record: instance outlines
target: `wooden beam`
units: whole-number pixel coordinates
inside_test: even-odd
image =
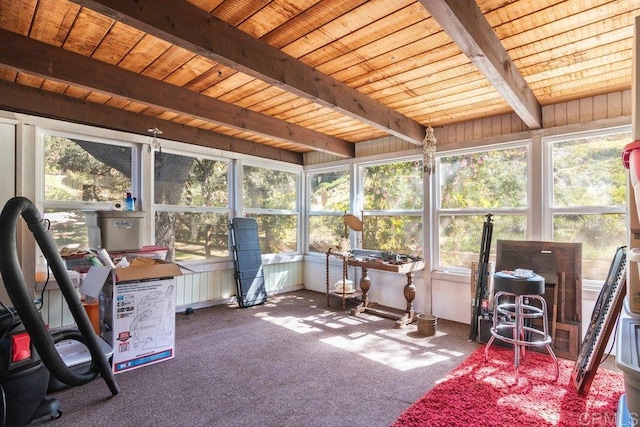
[[[240,107],[132,72],[4,30],[0,30],[0,38],[5,46],[0,51],[0,64],[16,70],[59,82],[149,105],[159,109],[192,116],[203,120],[272,138],[316,150],[350,158],[355,156],[355,147],[352,143]]]
[[[538,129],[542,127],[542,108],[529,86],[506,51],[475,1],[467,0],[419,0],[423,6],[443,29],[446,34],[450,37],[491,83],[517,114],[530,129]]]
[[[355,89],[324,74],[262,41],[251,36],[204,11],[182,0],[70,0],[75,3],[212,60],[334,110],[414,144],[421,145],[425,134],[425,126],[361,93]]]
[[[149,136],[145,129],[157,127],[163,130],[162,138],[195,145],[228,151],[296,164],[303,164],[303,154],[268,146],[212,132],[114,108],[18,84],[0,80],[0,108],[11,111],[35,115],[77,123],[91,125],[125,132]]]

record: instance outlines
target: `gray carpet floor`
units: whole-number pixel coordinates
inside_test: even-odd
[[[468,341],[468,325],[438,319],[437,333],[429,338],[418,334],[416,323],[396,330],[393,320],[368,314],[352,316],[349,310],[356,301],[343,310],[340,301],[334,299],[328,307],[325,294],[309,291],[299,291],[270,297],[266,304],[243,309],[228,305],[200,309],[189,315],[176,314],[175,358],[115,375],[121,392],[113,397],[101,377],[90,383],[50,394],[61,401],[63,414],[58,420],[40,419],[32,424],[69,427],[78,426],[388,426],[409,406],[476,349],[480,344]]]

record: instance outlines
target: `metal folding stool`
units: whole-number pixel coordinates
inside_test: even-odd
[[[520,277],[504,272],[494,273],[494,297],[493,322],[490,330],[491,336],[485,347],[485,361],[488,361],[488,354],[490,346],[496,339],[514,345],[515,383],[517,383],[520,364],[526,353],[526,347],[545,347],[555,364],[555,381],[559,375],[559,369],[558,360],[551,346],[552,338],[549,334],[547,304],[544,298],[545,286],[545,281],[542,276],[534,274],[530,277]],[[531,322],[535,319],[542,319],[542,329],[534,328]],[[534,301],[538,301],[540,306],[534,305]],[[502,334],[504,330],[508,334]],[[508,331],[512,332],[509,337]]]

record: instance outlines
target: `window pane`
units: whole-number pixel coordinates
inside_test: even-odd
[[[335,248],[339,246],[344,233],[344,223],[341,216],[309,216],[309,252],[317,252],[326,253],[330,247]]]
[[[367,167],[363,169],[364,177],[364,210],[405,210],[422,209],[423,203],[422,161],[409,161]]]
[[[65,209],[45,209],[44,214],[44,218],[50,221],[50,234],[58,247],[62,247],[67,246],[72,248],[87,249],[89,245],[86,221],[84,214],[81,210]]]
[[[626,244],[626,226],[624,214],[584,214],[580,215],[553,215],[553,240],[557,242],[582,242],[583,272],[583,279],[604,281],[607,276],[611,261],[617,248]]]
[[[470,268],[473,261],[478,262],[482,241],[482,235],[487,215],[441,215],[439,225],[439,240],[440,254],[439,265],[446,267],[453,267]],[[493,226],[490,259],[495,262],[496,240],[526,240],[526,216],[520,215],[493,215]]]
[[[344,212],[349,210],[350,206],[350,180],[348,171],[337,171],[335,172],[314,174],[310,176],[310,193],[309,211],[337,211]]]
[[[248,166],[243,166],[243,204],[245,208],[273,209],[286,210],[296,210],[298,182],[298,174],[270,169]]]
[[[487,151],[443,157],[438,160],[439,180],[441,199],[440,203],[442,209],[476,208],[514,208],[527,206],[527,149],[523,147]]]
[[[259,241],[262,254],[271,253],[284,253],[297,251],[297,215],[267,215],[253,214],[246,217],[251,217],[256,219],[258,226]]]
[[[207,207],[228,207],[228,166],[227,162],[196,158],[166,153],[156,153],[155,160],[155,177],[154,200],[156,204]]]
[[[626,144],[632,140],[630,132],[626,132],[559,142],[553,143],[553,203],[555,207],[580,206],[623,206],[626,202],[626,179],[625,170],[620,157]]]
[[[422,256],[422,216],[416,216],[400,215],[396,216],[365,216],[363,236],[362,248],[366,249],[379,250],[415,256]]]
[[[45,179],[44,184],[45,200],[52,201],[88,201],[103,202],[120,201],[124,199],[125,193],[131,189],[132,148],[99,143],[50,135],[45,135]]]
[[[228,224],[229,218],[227,214],[202,213],[190,212],[175,212],[157,211],[155,216],[156,236],[156,245],[170,248],[169,259],[174,261],[202,259],[214,257],[228,257]],[[172,257],[171,253],[175,253],[175,258]]]

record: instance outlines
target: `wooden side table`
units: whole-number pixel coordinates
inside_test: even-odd
[[[332,252],[330,247],[326,254],[326,284],[327,306],[330,306],[330,300],[332,296],[337,297],[342,299],[342,309],[346,310],[346,300],[353,298],[359,298],[363,293],[359,291],[351,292],[346,292],[344,284],[348,278],[348,267],[349,253]],[[343,282],[342,292],[336,291],[330,289],[329,268],[329,260],[332,255],[342,260],[342,284]]]
[[[413,304],[416,292],[416,288],[413,282],[413,272],[424,269],[425,262],[420,260],[398,264],[376,260],[366,260],[348,259],[347,264],[351,266],[360,267],[362,270],[362,277],[360,281],[360,287],[362,291],[362,303],[352,311],[353,316],[364,312],[369,312],[376,315],[396,319],[395,327],[400,328],[416,320]],[[405,274],[407,278],[407,282],[403,289],[404,296],[407,303],[405,311],[401,314],[397,314],[390,310],[376,307],[371,304],[367,295],[371,285],[371,280],[368,275],[368,269],[372,269],[396,273]]]

